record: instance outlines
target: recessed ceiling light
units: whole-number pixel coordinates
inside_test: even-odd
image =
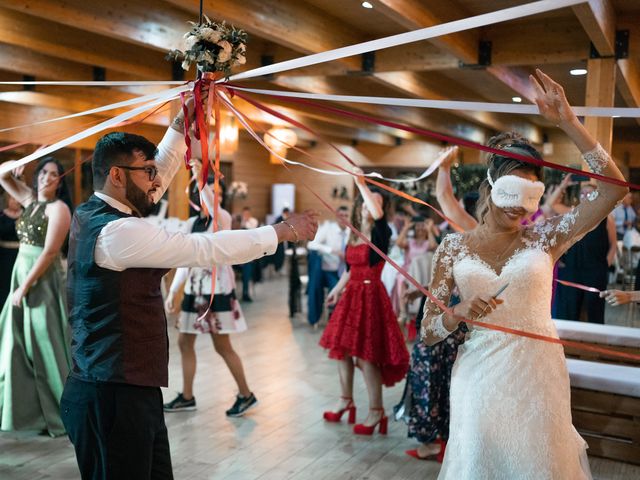
[[[512,96],[512,101],[515,103],[520,103],[522,102],[522,98],[518,96],[514,96],[513,98]]]
[[[569,73],[574,76],[579,76],[588,74],[587,73],[587,69],[581,68],[577,68],[579,69],[571,69]]]
[[[373,7],[373,6],[370,2],[366,1],[365,1],[361,3],[362,7],[369,9],[372,9]]]

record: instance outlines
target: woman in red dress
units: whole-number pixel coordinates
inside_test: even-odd
[[[337,410],[324,412],[324,420],[338,423],[344,413],[348,413],[349,423],[355,423],[356,408],[353,399],[353,382],[355,365],[362,370],[367,388],[369,400],[369,412],[365,422],[354,426],[354,434],[371,435],[377,425],[381,434],[386,434],[387,422],[382,401],[382,384],[390,386],[403,379],[408,370],[409,356],[389,298],[380,277],[384,262],[382,258],[352,232],[345,254],[348,268],[327,298],[327,305],[337,304],[320,341],[320,345],[329,350],[329,357],[337,360],[342,394]],[[384,199],[381,194],[372,192],[367,186],[363,176],[356,176],[356,184],[362,196],[356,200],[352,214],[352,224],[371,239],[373,244],[386,254],[388,249],[391,231],[385,219]]]

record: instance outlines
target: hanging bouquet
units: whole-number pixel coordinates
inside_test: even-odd
[[[205,23],[199,23],[189,22],[192,26],[191,30],[184,35],[185,41],[185,50],[171,50],[166,59],[182,61],[182,68],[187,71],[194,62],[198,68],[201,72],[221,72],[226,77],[230,76],[232,67],[246,63],[246,44],[248,37],[247,32],[228,25],[224,22],[218,23],[213,22],[205,15]]]
[[[229,190],[228,195],[231,199],[237,198],[240,199],[245,199],[248,194],[248,187],[246,182],[242,182],[234,181],[231,185]]]

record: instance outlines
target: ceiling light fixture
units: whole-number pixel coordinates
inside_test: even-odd
[[[363,8],[372,9],[373,7],[373,6],[370,2],[366,1],[365,1],[361,4]]]
[[[586,75],[587,73],[587,69],[582,68],[578,68],[576,69],[571,69],[569,73],[574,76],[579,76]]]
[[[512,96],[512,101],[515,103],[520,103],[522,102],[522,98],[518,96],[514,96],[513,98]]]

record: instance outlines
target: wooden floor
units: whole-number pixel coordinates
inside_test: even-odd
[[[251,330],[232,339],[236,349],[243,359],[250,385],[261,403],[243,419],[229,419],[223,413],[233,402],[236,391],[233,381],[220,358],[216,356],[209,338],[204,336],[198,339],[197,348],[199,362],[195,393],[198,405],[196,412],[167,414],[175,479],[260,480],[316,480],[356,479],[367,480],[436,479],[439,468],[438,463],[417,461],[405,455],[404,450],[416,447],[415,441],[406,438],[407,430],[404,424],[391,421],[388,436],[355,437],[347,424],[326,424],[322,419],[322,411],[332,406],[339,393],[336,368],[317,345],[320,332],[287,317],[287,282],[281,278],[259,286],[255,294],[255,303],[244,306]],[[52,439],[30,434],[1,433],[0,438],[0,480],[79,479],[72,447],[67,438]],[[591,466],[595,479],[612,480],[640,478],[640,467],[592,458]],[[164,391],[165,400],[170,400],[181,387],[180,357],[176,345],[176,331],[171,328],[170,388]],[[356,374],[356,403],[363,409],[358,412],[359,421],[365,417],[366,396],[361,376]],[[403,385],[385,390],[385,404],[388,409],[399,400]]]

